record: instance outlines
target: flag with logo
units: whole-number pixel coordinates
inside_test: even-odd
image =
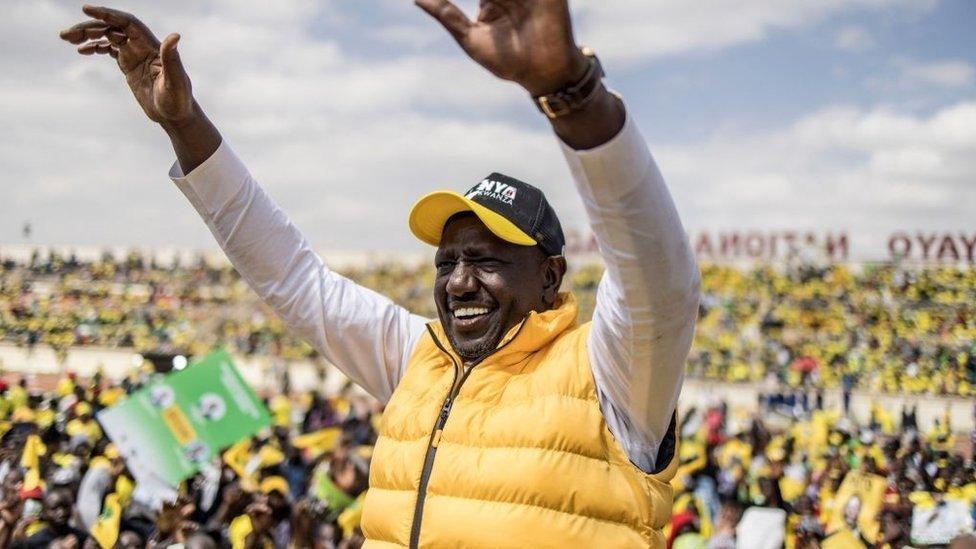
[[[264,405],[247,385],[225,351],[216,351],[189,365],[186,369],[168,374],[142,388],[122,402],[99,413],[98,418],[110,439],[115,443],[137,480],[155,478],[173,486],[196,473],[200,467],[223,449],[252,435],[270,424],[270,416]]]

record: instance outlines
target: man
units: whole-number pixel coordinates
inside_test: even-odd
[[[14,539],[10,545],[11,549],[28,548],[47,548],[58,542],[80,547],[87,537],[86,533],[70,525],[74,504],[71,492],[65,489],[54,489],[45,494],[41,516],[44,526],[33,534],[22,539]]]
[[[134,16],[106,8],[84,7],[91,19],[61,33],[84,54],[108,54],[116,59],[141,107],[171,138],[178,160],[171,174],[244,278],[291,326],[348,376],[387,405],[374,454],[362,523],[368,546],[451,547],[664,547],[661,531],[670,514],[674,445],[673,415],[698,304],[698,271],[671,198],[640,134],[618,98],[602,85],[599,65],[575,46],[567,0],[484,0],[474,22],[447,0],[417,0],[417,4],[442,24],[471,58],[500,78],[522,85],[550,120],[570,166],[606,266],[592,323],[577,325],[575,300],[559,290],[566,267],[560,223],[540,190],[513,178],[494,173],[463,195],[444,191],[423,197],[410,214],[410,228],[419,239],[437,246],[434,296],[440,321],[428,322],[329,270],[300,234],[260,188],[194,100],[176,48],[179,36],[173,33],[160,42]]]

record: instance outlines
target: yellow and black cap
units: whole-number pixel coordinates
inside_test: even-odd
[[[435,246],[439,246],[444,226],[450,217],[456,214],[469,211],[475,214],[493,234],[510,243],[527,246],[538,246],[550,256],[563,255],[565,239],[558,217],[541,190],[527,183],[499,173],[493,173],[463,194],[452,191],[437,191],[423,196],[412,208],[409,218],[409,226],[414,235],[422,241]]]

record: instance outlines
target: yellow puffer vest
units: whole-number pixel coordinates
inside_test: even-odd
[[[362,520],[367,547],[500,548],[513,547],[593,548],[666,547],[661,530],[669,519],[672,493],[668,483],[676,467],[675,459],[659,474],[647,475],[634,466],[609,431],[600,409],[585,344],[589,325],[576,326],[577,306],[572,297],[565,293],[558,308],[539,314],[533,313],[506,335],[495,352],[465,374],[439,323],[428,324],[428,333],[420,340],[382,418],[379,440],[375,446]]]

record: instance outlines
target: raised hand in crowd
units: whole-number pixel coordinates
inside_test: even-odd
[[[199,525],[189,519],[195,510],[195,504],[185,496],[181,496],[174,502],[165,502],[156,520],[156,533],[150,545],[165,547],[173,543],[183,543],[195,532],[199,529]]]
[[[23,515],[24,507],[24,501],[19,497],[18,492],[22,484],[20,481],[11,484],[9,489],[7,479],[4,479],[4,485],[3,492],[0,496],[0,547],[6,547],[9,543]],[[9,477],[14,477],[14,474],[8,474]]]
[[[258,497],[255,501],[248,505],[245,511],[251,522],[252,530],[245,539],[245,548],[250,549],[252,548],[257,549],[265,546],[265,542],[269,540],[272,523],[272,510],[265,497]]]

